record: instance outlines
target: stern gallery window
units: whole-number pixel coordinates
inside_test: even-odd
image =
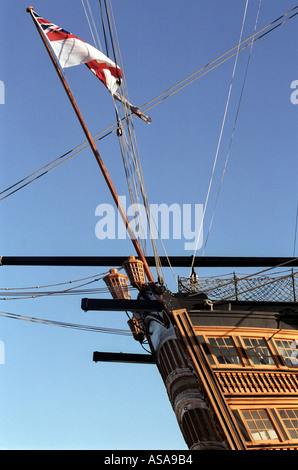
[[[261,364],[274,365],[274,361],[268,349],[264,340],[257,338],[244,338],[243,340],[246,347],[246,350],[253,364],[257,365]]]
[[[280,418],[281,416],[284,426],[285,424],[286,429],[289,434],[291,439],[297,439],[298,437],[298,410],[296,409],[285,409],[283,410],[279,410]]]
[[[278,440],[278,436],[275,430],[266,410],[243,410],[242,413],[245,421],[248,427],[254,441],[267,440]]]
[[[214,354],[219,364],[240,364],[240,359],[237,351],[234,345],[232,338],[228,337],[208,337],[209,344],[212,354]]]

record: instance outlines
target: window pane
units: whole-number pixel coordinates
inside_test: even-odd
[[[259,410],[258,412],[260,417],[265,420],[267,419],[269,421],[267,412],[264,410]]]
[[[268,431],[268,432],[270,439],[277,439],[278,437],[275,431],[271,429],[271,430]]]
[[[208,338],[209,340],[210,345],[214,346],[215,344],[216,346],[216,339],[214,338]]]
[[[279,353],[282,357],[286,366],[290,367],[297,367],[297,361],[298,351],[294,344],[292,340],[277,340],[276,343],[277,348],[278,346]]]
[[[264,340],[263,339],[253,338],[244,338],[244,342],[247,348],[247,352],[250,358],[250,359],[254,365],[262,364],[267,365],[265,364],[274,365],[274,361],[268,349]]]
[[[252,421],[248,421],[247,423],[249,427],[250,430],[256,430],[257,428],[256,424]]]
[[[247,410],[242,412],[242,414],[250,432],[252,437],[254,441],[265,440],[278,440],[278,436],[266,410]]]
[[[291,439],[297,439],[298,437],[298,423],[297,414],[298,410],[296,409],[286,409],[282,410],[279,410],[279,414],[281,418],[283,423],[287,430],[289,434]]]
[[[263,430],[264,431],[260,431],[260,435],[262,440],[268,440],[269,438],[269,433],[268,435],[267,431]]]
[[[219,364],[225,364],[226,362],[225,358],[221,356],[217,356],[217,361],[218,359]]]
[[[260,362],[257,357],[253,357],[251,358],[253,363],[253,364],[258,365]]]
[[[231,337],[217,337],[215,338],[208,338],[209,344],[210,349],[212,354],[215,355],[219,364],[240,364],[240,359]]]
[[[221,351],[219,347],[214,346],[213,348],[212,346],[212,350],[213,352],[216,356],[220,356],[221,355]]]

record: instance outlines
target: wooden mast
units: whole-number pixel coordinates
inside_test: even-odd
[[[26,10],[31,16],[36,27],[47,50],[54,66],[62,83],[80,123],[95,157],[99,165],[103,175],[118,209],[136,251],[139,257],[144,264],[144,269],[149,282],[155,282],[146,259],[140,246],[122,205],[112,182],[103,162],[96,146],[83,118],[75,100],[52,51],[44,35],[33,14],[34,8],[30,5]]]

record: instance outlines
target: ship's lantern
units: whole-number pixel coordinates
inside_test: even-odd
[[[119,273],[117,269],[110,269],[110,274],[109,274],[103,278],[103,279],[109,290],[111,294],[114,299],[131,299],[130,295],[128,283],[128,277],[123,274]]]
[[[138,321],[133,317],[132,319],[131,319],[127,322],[129,326],[135,340],[138,341],[142,342],[144,340],[145,336],[145,335]]]
[[[129,256],[128,260],[123,263],[123,266],[127,275],[132,286],[137,288],[141,290],[145,287],[146,283],[145,280],[144,265],[142,261],[137,259],[133,256]]]

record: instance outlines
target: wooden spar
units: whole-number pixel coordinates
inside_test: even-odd
[[[0,256],[0,266],[90,266],[119,267],[127,260],[127,256],[35,256],[5,256]],[[249,257],[217,256],[196,256],[194,264],[195,267],[233,267],[271,267],[298,267],[298,258],[282,257]],[[192,260],[192,256],[173,256],[169,255],[168,257],[164,256],[160,256],[161,265],[165,267],[171,267],[188,268],[191,264]],[[149,266],[155,266],[155,260],[154,256],[147,256],[146,259]]]
[[[139,244],[129,221],[112,182],[103,162],[96,146],[83,118],[75,100],[52,51],[44,35],[33,14],[34,7],[30,6],[26,10],[31,16],[36,27],[47,50],[60,79],[68,96],[85,134],[89,144],[98,163],[114,200],[118,208],[118,210],[126,227],[129,236],[139,257],[144,264],[144,269],[149,282],[154,282],[154,279],[142,250]]]

